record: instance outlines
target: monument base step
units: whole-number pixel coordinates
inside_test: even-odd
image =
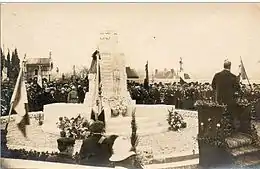
[[[158,156],[158,155],[153,157],[153,159],[152,164],[169,163],[183,161],[195,159],[199,158],[199,154],[192,154],[189,152],[185,152],[183,153],[178,153],[163,155]]]
[[[136,112],[136,119],[138,128],[137,132],[141,135],[146,135],[150,133],[157,133],[164,132],[168,130],[167,118],[169,111],[167,110],[175,108],[171,105],[134,105]],[[65,116],[69,118],[75,117],[80,114],[88,119],[90,118],[90,109],[87,105],[83,104],[75,104],[58,103],[54,104],[51,104],[44,106],[44,110],[43,112],[44,116],[44,120],[42,128],[45,132],[52,133],[58,135],[60,134],[56,124],[59,118]],[[107,113],[105,115],[107,127],[107,133],[117,133],[120,135],[131,135],[131,122],[132,118],[130,113],[128,117],[111,117],[111,114]],[[108,112],[105,106],[105,112]]]
[[[252,140],[253,141],[251,137],[249,135],[242,133],[237,133],[225,139],[225,141],[228,146],[228,148],[232,148],[231,149],[240,147],[252,144]]]
[[[140,136],[144,136],[153,134],[157,134],[165,132],[169,131],[168,130],[168,128],[164,127],[155,127],[157,128],[144,129],[142,130],[138,129],[137,134]],[[128,130],[126,127],[124,131],[120,130],[122,131],[115,131],[108,130],[105,132],[109,135],[110,134],[114,134],[122,136],[130,136],[131,134],[131,129],[130,126]]]
[[[233,149],[232,149],[228,152],[230,152],[232,156],[235,156],[233,157],[244,155],[250,153],[260,152],[260,148],[253,145],[250,145],[241,147]]]
[[[253,154],[249,153],[251,154],[241,156],[237,158],[237,160],[235,162],[236,165],[240,167],[250,167],[255,166],[253,167],[258,166],[255,168],[260,168],[260,153],[251,153]]]

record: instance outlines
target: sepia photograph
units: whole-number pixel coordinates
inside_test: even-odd
[[[197,169],[260,168],[260,3],[132,3],[85,3],[0,3],[1,90],[1,168],[6,169],[73,169]]]

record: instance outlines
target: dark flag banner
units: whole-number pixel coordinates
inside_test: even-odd
[[[96,75],[97,76],[96,80],[97,80],[96,86],[97,84],[97,89],[96,87],[98,94],[97,92],[96,99],[98,99],[99,100],[96,105],[97,106],[97,110],[92,109],[91,114],[91,119],[95,121],[98,120],[98,121],[102,121],[104,124],[105,126],[105,114],[104,109],[102,105],[102,102],[101,97],[102,93],[101,76],[101,70],[100,64],[98,59],[97,61],[97,58],[98,56],[100,60],[100,56],[98,51],[96,51],[93,55],[93,59],[92,64],[95,59],[95,62],[93,68],[95,68],[95,73],[98,72]],[[97,114],[97,118],[96,116]]]
[[[146,77],[147,81],[149,81],[149,77],[148,66],[148,60],[145,66]]]
[[[103,107],[101,111],[102,112],[98,115],[98,119],[96,120],[101,121],[104,123],[105,126],[105,113]],[[91,115],[91,119],[95,121],[96,121],[95,117],[95,113],[96,113],[92,108]]]
[[[91,66],[89,70],[89,73],[97,73],[97,54],[100,52],[96,50],[92,55],[92,59]]]
[[[11,100],[11,111],[17,114],[18,115],[16,120],[17,122],[18,129],[21,131],[24,137],[27,137],[26,132],[26,125],[29,125],[30,123],[28,112],[28,102],[27,93],[24,80],[23,77],[23,70],[21,67],[20,71],[15,87]]]
[[[244,80],[248,79],[248,78],[243,62],[241,58],[240,59],[240,63],[241,61],[240,66],[240,75],[243,81]]]
[[[180,84],[182,85],[186,83],[184,79],[181,77],[180,78]]]
[[[144,88],[148,90],[149,88],[149,78],[148,65],[148,60],[145,66],[146,77],[144,81]]]
[[[187,79],[188,79],[187,76],[189,74],[184,73],[185,72],[181,72],[179,73],[180,81],[181,86],[182,85],[186,83],[186,81],[184,80]],[[186,79],[185,76],[185,74],[186,74]]]

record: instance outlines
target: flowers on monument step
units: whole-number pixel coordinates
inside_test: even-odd
[[[89,131],[90,123],[90,122],[79,115],[75,118],[72,118],[70,119],[66,117],[59,117],[59,121],[56,123],[58,128],[61,130],[61,137],[72,137],[76,139],[83,139],[87,137],[90,133]]]
[[[217,102],[210,100],[197,100],[194,105],[196,108],[203,107],[210,107],[215,108],[213,107],[220,108],[224,108],[227,106],[223,104],[218,104]]]
[[[120,115],[125,116],[127,116],[127,102],[125,98],[123,97],[114,97],[109,100],[111,111],[111,115],[112,117],[116,117]]]
[[[187,127],[187,123],[186,123],[181,115],[177,112],[175,111],[174,113],[173,108],[172,110],[168,110],[169,113],[167,119],[169,126],[169,130],[174,131],[178,131],[183,128],[186,128]]]

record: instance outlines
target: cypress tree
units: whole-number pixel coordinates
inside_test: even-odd
[[[13,79],[16,79],[18,76],[20,69],[20,61],[16,47],[13,53],[12,51],[12,69]]]
[[[132,113],[131,130],[132,128],[131,139],[132,151],[135,151],[136,153],[136,149],[138,142],[137,127],[135,116],[135,113],[136,109],[134,109]]]
[[[132,112],[131,129],[132,129],[131,138],[131,143],[132,147],[131,150],[135,152],[136,154],[137,152],[137,147],[139,140],[139,138],[137,134],[137,126],[135,112],[136,114],[136,110],[134,107],[134,110]],[[134,165],[133,167],[137,169],[141,169],[143,168],[142,159],[139,154],[137,154],[134,159]]]
[[[5,68],[5,58],[4,54],[2,50],[2,47],[0,52],[1,56],[1,77],[2,77],[4,66]]]
[[[11,72],[11,66],[10,53],[9,48],[8,50],[6,63],[7,71],[7,77],[10,78]]]
[[[11,59],[10,70],[11,68],[10,78],[13,79],[14,79],[15,75],[15,66],[16,62],[15,59],[14,52],[12,52]]]

